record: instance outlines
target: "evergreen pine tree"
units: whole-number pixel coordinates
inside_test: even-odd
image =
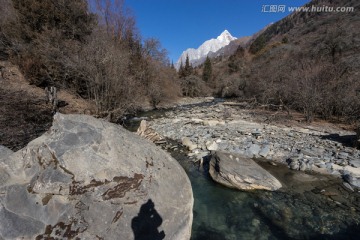
[[[202,78],[205,82],[207,82],[211,79],[212,75],[212,66],[211,61],[209,57],[207,57],[205,61],[204,66]]]
[[[187,54],[186,58],[184,70],[185,76],[186,77],[192,74],[193,70],[192,66],[190,64],[189,58]]]

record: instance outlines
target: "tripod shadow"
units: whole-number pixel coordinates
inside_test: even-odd
[[[161,226],[162,222],[162,219],[158,212],[155,209],[155,205],[150,198],[146,203],[141,206],[138,215],[132,219],[131,226],[135,236],[134,240],[161,240],[165,238],[165,234],[164,231],[159,232],[157,228]]]

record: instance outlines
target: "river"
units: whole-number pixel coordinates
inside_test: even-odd
[[[258,164],[266,169],[281,181],[283,188],[276,192],[262,191],[240,191],[227,188],[215,183],[210,177],[206,167],[201,167],[189,160],[183,147],[175,141],[168,139],[166,144],[162,145],[184,168],[191,182],[194,195],[194,217],[192,231],[192,240],[207,240],[274,239],[358,239],[360,231],[359,225],[360,196],[359,192],[352,192],[343,185],[341,179],[328,175],[322,175],[309,172],[301,172],[289,170],[287,166],[281,165],[273,166],[264,159],[257,159]],[[145,117],[150,119],[163,116],[164,110],[141,113],[138,117],[127,123],[127,127],[133,131],[137,128],[140,119]]]

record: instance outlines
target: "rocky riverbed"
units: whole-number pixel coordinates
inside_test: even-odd
[[[137,120],[138,125],[141,119],[147,119],[150,126],[144,127],[139,133],[150,140],[157,142],[177,159],[186,171],[190,179],[194,194],[194,217],[191,240],[225,239],[229,240],[246,239],[357,239],[360,232],[360,193],[355,186],[343,181],[342,176],[347,177],[356,175],[346,175],[345,167],[356,170],[354,166],[349,166],[350,160],[356,160],[359,152],[350,146],[354,136],[352,132],[344,131],[328,123],[317,123],[308,125],[291,120],[281,124],[264,123],[269,116],[260,112],[241,109],[237,106],[232,106],[221,102],[182,106],[174,109],[143,113]],[[281,182],[282,187],[275,191],[266,191],[260,190],[244,191],[234,190],[235,186],[225,187],[223,182],[216,183],[211,175],[211,167],[216,170],[216,163],[205,156],[216,149],[216,153],[225,152],[234,161],[256,157],[254,161]],[[236,172],[237,178],[222,178],[228,182],[234,183],[245,190],[253,182],[241,172],[238,165],[235,169],[227,169],[231,174]],[[310,164],[313,171],[297,167],[291,165],[293,159]],[[324,149],[322,155],[312,156],[311,153],[322,147]],[[346,166],[341,166],[335,162],[341,159],[348,162]],[[244,173],[261,180],[254,172],[249,171]],[[316,165],[315,159],[323,161],[325,166]],[[224,157],[216,154],[220,159],[220,163],[224,163]],[[241,161],[243,165],[252,166],[246,161]],[[329,154],[329,161],[321,157]],[[342,159],[345,153],[349,153],[347,159]],[[244,188],[242,183],[250,184]]]
[[[325,174],[332,174],[343,178],[350,189],[360,187],[360,151],[352,146],[352,140],[355,139],[356,133],[328,126],[316,126],[304,124],[298,124],[294,126],[279,124],[270,124],[253,114],[236,106],[232,106],[225,103],[218,103],[213,105],[178,108],[164,113],[163,117],[154,119],[149,122],[151,128],[164,137],[178,141],[188,148],[188,156],[194,161],[200,161],[212,151],[217,150],[239,154],[247,157],[264,158],[274,163],[285,163],[291,170],[313,171]]]

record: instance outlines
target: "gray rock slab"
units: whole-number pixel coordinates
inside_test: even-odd
[[[0,159],[0,187],[2,195],[0,199],[0,239],[143,239],[145,232],[148,239],[190,239],[192,220],[193,195],[190,182],[183,168],[167,153],[150,142],[116,125],[86,115],[69,115],[55,114],[52,128],[45,134],[29,143],[25,148]]]
[[[260,189],[273,191],[278,189],[282,187],[282,185],[277,179],[264,169],[257,164],[252,159],[243,157],[243,156],[231,153],[220,152],[216,152],[212,157],[210,161],[210,167],[209,171],[211,176],[215,181],[228,187],[243,190],[251,190]]]

